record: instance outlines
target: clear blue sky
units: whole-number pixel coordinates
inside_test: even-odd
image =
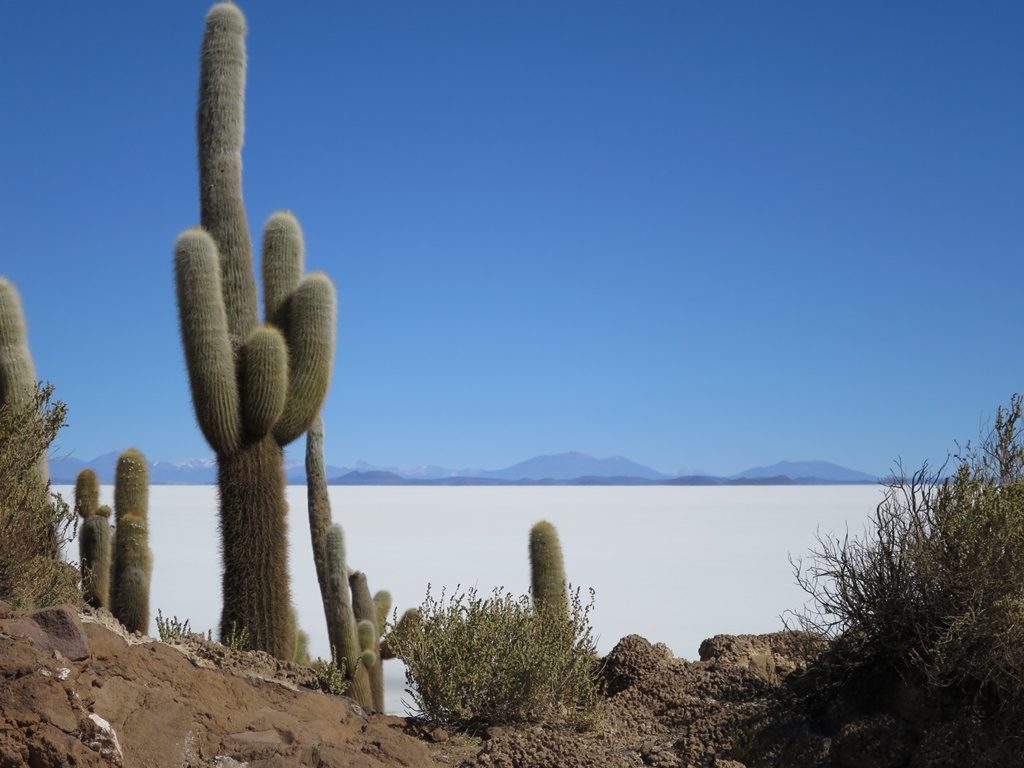
[[[339,348],[328,406],[328,461],[500,467],[533,455],[569,450],[624,455],[668,472],[685,465],[722,473],[783,459],[818,458],[881,473],[898,454],[911,462],[942,456],[955,438],[969,437],[1023,382],[1021,285],[1024,277],[1024,7],[1017,3],[765,2],[409,2],[242,3],[251,27],[244,189],[254,229],[276,208],[292,208],[305,225],[309,266],[332,274],[340,294]],[[71,408],[61,447],[82,459],[135,444],[156,459],[210,455],[192,415],[174,305],[171,250],[177,233],[199,221],[194,126],[200,42],[207,2],[5,3],[0,65],[4,117],[0,147],[0,268],[23,292],[38,369]]]

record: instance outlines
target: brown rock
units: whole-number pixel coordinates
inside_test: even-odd
[[[67,659],[77,661],[87,658],[90,654],[89,644],[75,609],[70,606],[59,606],[40,610],[7,624],[4,629],[7,634],[27,638],[39,648],[49,653],[58,652]]]

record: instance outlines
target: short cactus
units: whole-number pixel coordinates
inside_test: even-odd
[[[320,410],[330,382],[335,344],[336,302],[333,283],[322,273],[303,276],[304,244],[298,221],[288,212],[272,214],[265,227],[263,241],[264,326],[260,326],[252,247],[242,195],[241,156],[244,128],[245,49],[246,21],[233,3],[218,3],[208,12],[202,50],[198,124],[201,227],[187,231],[178,238],[175,257],[179,319],[197,422],[218,458],[221,538],[223,558],[221,636],[243,631],[249,646],[288,660],[293,656],[295,632],[288,609],[291,604],[287,561],[285,481],[282,449],[309,428]]]
[[[344,665],[344,673],[346,678],[351,680],[355,673],[355,668],[360,652],[357,636],[357,627],[352,608],[351,596],[348,578],[343,530],[340,525],[334,524],[329,527],[327,535],[328,569],[328,587],[326,611],[329,641],[337,664]]]
[[[148,630],[150,585],[152,572],[152,556],[148,544],[148,469],[145,456],[134,448],[121,453],[117,464],[115,479],[115,508],[116,524],[113,573],[110,601],[112,613],[128,630],[145,634]]]
[[[561,547],[556,529],[550,522],[540,521],[530,530],[529,551],[531,567],[531,582],[533,601],[538,612],[553,612],[549,615],[568,614],[567,588],[563,557]]]
[[[23,409],[33,406],[37,385],[35,366],[28,346],[27,329],[20,296],[14,285],[7,278],[0,277],[0,407]],[[33,468],[33,475],[40,483],[47,483],[49,479],[46,459],[44,455]]]
[[[96,473],[89,468],[80,472],[76,479],[75,494],[75,510],[83,518],[79,533],[80,563],[84,600],[94,608],[109,608],[112,547],[112,537],[109,523],[110,507],[99,507],[99,482]]]
[[[376,662],[369,668],[374,710],[383,711],[384,705],[383,676],[379,645],[380,631],[377,626],[377,609],[369,590],[366,575],[360,571],[355,571],[348,576],[352,595],[353,612],[358,624],[359,645],[363,652],[372,651]]]

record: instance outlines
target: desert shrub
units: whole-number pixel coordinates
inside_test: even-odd
[[[389,650],[404,661],[413,711],[431,723],[469,729],[492,725],[529,722],[567,723],[582,728],[595,722],[599,709],[598,664],[589,616],[593,606],[593,591],[585,604],[578,590],[572,591],[568,615],[560,618],[535,613],[529,596],[516,597],[497,588],[489,597],[480,597],[475,589],[432,597],[429,587],[417,621],[399,623],[386,640]]]
[[[900,470],[890,483],[862,538],[822,536],[808,560],[797,564],[797,580],[812,599],[802,618],[803,627],[823,632],[832,639],[831,678],[840,685],[867,684],[896,674],[924,689],[992,705],[1001,710],[1024,702],[1024,441],[1021,436],[1022,398],[1016,394],[1008,407],[998,409],[993,430],[976,446],[968,444],[953,457],[951,475],[922,469],[908,476]]]
[[[157,607],[157,632],[160,636],[161,641],[167,643],[177,640],[186,640],[191,637],[196,637],[208,640],[213,640],[213,634],[209,629],[205,635],[201,632],[193,632],[187,618],[183,622],[176,616],[166,617],[161,609]]]
[[[40,480],[35,468],[44,457],[66,419],[66,406],[60,401],[51,401],[53,386],[38,388],[34,401],[22,409],[9,404],[0,406],[0,598],[18,608],[31,608],[81,600],[78,571],[63,560],[61,550],[74,535],[77,518],[58,494],[51,494],[48,483]]]
[[[316,676],[316,685],[319,690],[336,695],[342,695],[348,690],[349,684],[345,677],[343,664],[339,665],[334,658],[328,661],[318,657],[312,660],[307,664]]]

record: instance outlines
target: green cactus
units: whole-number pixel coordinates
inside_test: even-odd
[[[422,615],[419,609],[415,608],[410,608],[405,611],[399,621],[388,635],[380,644],[380,653],[382,661],[397,657],[391,643],[388,638],[397,638],[400,645],[405,638],[409,638],[411,632],[416,630],[422,619]]]
[[[373,708],[377,711],[383,711],[384,707],[382,662],[379,647],[380,632],[377,626],[377,610],[370,592],[365,574],[360,571],[350,573],[349,580],[352,595],[353,613],[358,623],[357,628],[360,648],[363,652],[372,651],[376,662],[368,668],[373,700]]]
[[[287,560],[285,483],[282,448],[302,434],[318,415],[329,385],[335,345],[336,303],[333,284],[323,273],[303,276],[304,244],[298,221],[288,212],[273,214],[264,228],[263,246],[264,325],[260,327],[252,247],[241,187],[241,155],[244,128],[245,46],[246,23],[241,11],[232,3],[220,3],[208,12],[202,50],[198,124],[201,227],[185,231],[177,241],[175,263],[179,319],[196,418],[205,437],[217,455],[223,562],[221,636],[244,630],[250,646],[287,660],[294,655],[295,631],[288,610],[291,604]]]
[[[382,664],[379,651],[378,633],[375,623],[370,620],[360,620],[358,624],[358,633],[360,646],[362,650],[361,662],[368,672],[372,701],[372,710],[379,712],[384,712],[384,693]]]
[[[114,560],[110,599],[112,614],[130,631],[147,633],[149,621],[149,599],[152,570],[152,555],[148,545],[148,468],[144,455],[134,448],[122,452],[117,464],[115,478],[115,504],[116,530],[114,540]]]
[[[530,530],[529,551],[531,567],[531,582],[534,605],[539,612],[552,612],[551,615],[568,614],[567,590],[563,556],[556,528],[548,521],[540,521]]]
[[[76,477],[75,492],[75,510],[84,520],[96,514],[99,507],[100,485],[98,477],[94,470],[87,468],[80,471]]]
[[[96,473],[90,469],[84,469],[77,475],[75,490],[75,509],[83,519],[79,532],[80,564],[84,597],[87,603],[96,608],[110,608],[110,579],[112,550],[111,531],[109,523],[110,508],[99,506],[99,482]]]
[[[374,594],[373,599],[375,610],[375,623],[379,637],[383,636],[392,605],[392,597],[389,591],[381,590]]]
[[[313,555],[328,631],[329,642],[332,648],[340,651],[347,643],[340,637],[336,618],[332,618],[336,603],[332,598],[331,576],[340,572],[344,587],[344,600],[351,615],[351,602],[348,596],[347,576],[343,533],[339,527],[337,533],[337,541],[332,548],[329,538],[331,527],[331,512],[323,447],[324,436],[322,418],[318,416],[307,431],[305,461],[307,481],[307,506]],[[356,662],[355,657],[342,652],[351,667]]]
[[[326,611],[329,640],[337,665],[344,665],[344,674],[347,679],[352,680],[360,652],[357,636],[356,622],[354,617],[349,584],[343,531],[340,525],[334,524],[329,527],[327,535],[328,566],[328,595]]]
[[[14,285],[4,277],[0,277],[0,407],[8,406],[14,409],[24,409],[32,406],[37,388],[36,371],[28,344],[27,329],[20,296]],[[42,456],[33,469],[33,477],[44,485],[49,479],[46,457]]]

